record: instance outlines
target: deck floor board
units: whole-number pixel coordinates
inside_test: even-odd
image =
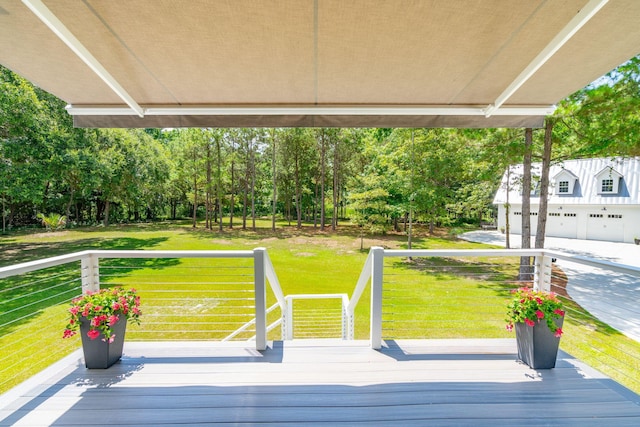
[[[488,426],[527,425],[640,426],[640,398],[562,352],[554,370],[533,370],[516,361],[514,340],[410,340],[389,342],[381,351],[371,350],[364,341],[303,340],[288,342],[273,342],[265,352],[258,352],[246,343],[126,343],[123,360],[107,370],[85,370],[79,352],[0,397],[0,426],[74,426],[129,425],[144,426],[357,425],[367,426],[468,425]]]

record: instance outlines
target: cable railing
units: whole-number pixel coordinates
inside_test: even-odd
[[[297,338],[332,338],[353,339],[349,334],[348,319],[346,311],[349,300],[347,294],[297,294],[286,296],[287,316],[288,322],[284,338],[290,340]]]
[[[278,325],[284,327],[287,312],[284,297],[276,274],[265,248],[243,251],[88,251],[0,268],[0,393],[80,347],[79,339],[62,339],[62,332],[68,320],[68,308],[71,300],[86,291],[96,291],[102,287],[116,287],[136,288],[143,302],[142,325],[131,324],[127,331],[127,341],[168,341],[175,340],[222,341],[237,340],[252,341],[258,350],[266,349],[268,334],[272,333],[271,339],[281,338],[284,329],[277,333]]]
[[[554,291],[561,295],[568,310],[560,348],[636,391],[640,390],[639,379],[628,372],[640,372],[640,344],[631,331],[639,331],[631,319],[638,319],[639,268],[632,267],[543,250],[391,250],[374,248],[370,251],[350,300],[345,294],[284,296],[266,249],[249,251],[88,251],[0,268],[0,390],[4,390],[80,347],[79,340],[60,340],[66,320],[69,301],[84,291],[113,286],[136,287],[143,300],[143,323],[128,328],[127,341],[208,340],[214,341],[249,340],[260,350],[266,347],[267,339],[330,338],[354,339],[369,331],[370,346],[380,349],[383,340],[410,338],[514,338],[505,329],[506,304],[512,289],[525,286]],[[604,284],[595,288],[582,286],[584,280]],[[606,304],[591,305],[594,301],[607,300]],[[579,265],[593,270],[577,269],[571,265]],[[617,292],[626,285],[625,296]]]
[[[384,340],[415,338],[514,338],[505,329],[506,306],[511,297],[511,291],[523,285],[558,293],[567,307],[561,349],[636,391],[640,391],[640,342],[633,332],[640,333],[638,300],[640,296],[640,268],[633,267],[543,250],[386,250],[382,248],[372,248],[348,306],[349,316],[353,316],[361,296],[369,283],[371,295],[369,325],[371,348],[381,348]],[[583,268],[571,270],[569,262]],[[592,273],[584,268],[598,269]],[[626,285],[624,294],[618,291]],[[583,286],[586,280],[590,283],[589,287]]]

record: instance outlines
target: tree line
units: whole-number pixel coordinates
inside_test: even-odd
[[[640,154],[638,139],[640,121],[639,60],[635,57],[600,80],[563,101],[554,116],[548,117],[546,129],[526,131],[522,129],[341,129],[332,128],[234,129],[75,129],[61,101],[0,66],[0,193],[3,228],[29,225],[50,214],[64,215],[70,224],[104,224],[161,219],[191,218],[194,227],[203,219],[205,228],[220,229],[232,227],[255,228],[256,218],[270,217],[274,230],[276,218],[287,220],[293,225],[311,224],[321,229],[338,227],[338,220],[348,220],[371,232],[383,232],[391,228],[401,230],[417,220],[432,226],[458,223],[491,221],[491,202],[506,167],[529,158],[538,161],[549,155],[548,163],[570,158]]]

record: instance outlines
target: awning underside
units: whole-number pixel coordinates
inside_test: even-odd
[[[541,0],[411,1],[280,0],[275,2],[183,0],[45,0],[0,0],[0,62],[68,103],[76,125],[94,127],[266,126],[463,127],[537,127],[554,104],[638,53],[640,49],[640,0]]]

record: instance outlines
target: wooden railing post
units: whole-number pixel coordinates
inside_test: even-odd
[[[84,294],[90,291],[95,292],[100,289],[99,274],[99,257],[95,254],[90,254],[81,259],[81,275],[82,293]]]
[[[370,338],[371,348],[379,350],[382,346],[382,291],[383,273],[384,251],[383,247],[371,247],[372,260],[371,281],[371,309]]]
[[[265,258],[266,248],[256,248],[254,251],[254,273],[255,295],[255,321],[256,335],[256,350],[265,350],[267,345],[267,330],[266,307],[266,288],[265,265]]]

